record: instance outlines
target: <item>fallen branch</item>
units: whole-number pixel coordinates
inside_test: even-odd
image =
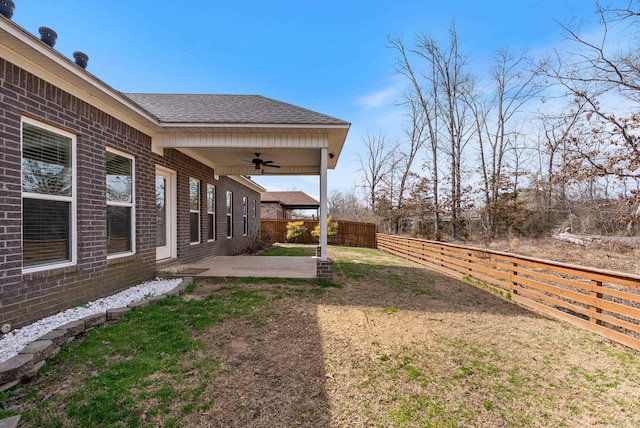
[[[572,243],[578,245],[585,246],[589,245],[606,243],[624,246],[630,248],[640,248],[640,237],[614,237],[598,235],[577,235],[566,232],[559,232],[551,236],[555,240]]]

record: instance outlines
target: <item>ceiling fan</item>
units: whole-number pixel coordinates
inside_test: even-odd
[[[260,159],[260,153],[255,153],[255,158],[250,161],[255,165],[255,169],[258,170],[263,166],[276,168],[280,168],[280,166],[274,164],[274,161],[270,160],[266,160]]]

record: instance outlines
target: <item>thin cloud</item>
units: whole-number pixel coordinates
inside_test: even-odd
[[[374,93],[360,97],[356,100],[358,104],[367,108],[376,108],[386,106],[393,104],[396,100],[398,92],[397,92],[396,88],[391,87],[391,88],[384,89]]]
[[[365,108],[369,109],[393,107],[397,103],[406,87],[406,83],[404,79],[400,78],[400,76],[394,75],[391,78],[386,87],[383,88],[368,94],[363,95],[356,99],[356,104]]]

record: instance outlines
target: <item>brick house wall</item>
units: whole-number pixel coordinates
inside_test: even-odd
[[[3,250],[0,256],[0,322],[19,326],[73,305],[96,299],[150,278],[155,274],[155,225],[146,224],[140,220],[154,217],[154,182],[155,168],[148,155],[151,145],[151,138],[54,86],[0,58],[0,114],[2,118],[0,129],[0,167],[3,195],[0,199],[0,245]],[[21,160],[21,119],[23,115],[77,135],[77,265],[22,275]],[[105,150],[107,145],[136,157],[136,254],[125,258],[106,260],[106,229]]]
[[[284,211],[279,203],[273,202],[261,202],[261,208],[262,218],[267,218],[277,220],[275,219],[284,218]]]
[[[224,176],[215,177],[213,169],[187,156],[175,149],[164,149],[163,156],[154,154],[154,162],[164,167],[177,171],[177,216],[178,220],[177,233],[177,255],[179,260],[184,263],[188,263],[210,256],[235,254],[240,253],[259,236],[260,224],[260,204],[259,193],[241,185],[236,181]],[[200,244],[190,244],[189,178],[200,180]],[[206,184],[216,185],[216,240],[209,242],[207,238],[208,227],[206,216]],[[226,190],[231,190],[233,194],[233,239],[227,239],[226,200]],[[242,200],[243,196],[248,198],[248,234],[243,236],[243,211]],[[252,208],[253,201],[256,201],[256,216],[254,219]]]
[[[215,180],[211,169],[175,150],[167,149],[163,157],[151,153],[151,137],[26,71],[0,58],[0,325],[6,323],[19,327],[72,306],[103,297],[152,278],[156,273],[155,174],[156,163],[177,171],[178,203],[178,260],[187,262],[215,254],[228,254],[239,251],[259,232],[259,194],[226,177]],[[77,265],[22,274],[21,119],[23,115],[76,135],[77,181]],[[107,260],[106,219],[105,151],[108,146],[135,157],[136,254]],[[206,215],[201,214],[202,244],[189,245],[189,220],[188,183],[189,177],[201,179],[201,189],[206,189],[206,183],[217,184],[217,217],[218,239],[214,242],[206,242]],[[224,193],[226,189],[234,190],[234,226],[237,238],[226,240],[226,211]],[[242,237],[242,195],[249,198],[249,235]],[[251,203],[257,199],[257,218],[252,217]],[[206,207],[205,192],[201,190],[201,206]]]
[[[261,208],[262,218],[269,219],[276,219],[291,218],[291,210],[285,210],[279,203],[265,202],[261,202]]]

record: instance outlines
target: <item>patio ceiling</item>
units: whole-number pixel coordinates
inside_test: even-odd
[[[218,175],[319,175],[321,171],[320,149],[326,148],[329,155],[327,162],[327,169],[335,168],[348,131],[348,125],[325,128],[299,127],[293,128],[268,127],[234,128],[232,133],[227,129],[209,129],[207,133],[200,127],[196,132],[184,130],[180,132],[159,132],[154,138],[154,149],[174,148],[213,168]],[[252,161],[258,153],[263,161],[271,161],[280,168],[265,166],[256,169]]]

